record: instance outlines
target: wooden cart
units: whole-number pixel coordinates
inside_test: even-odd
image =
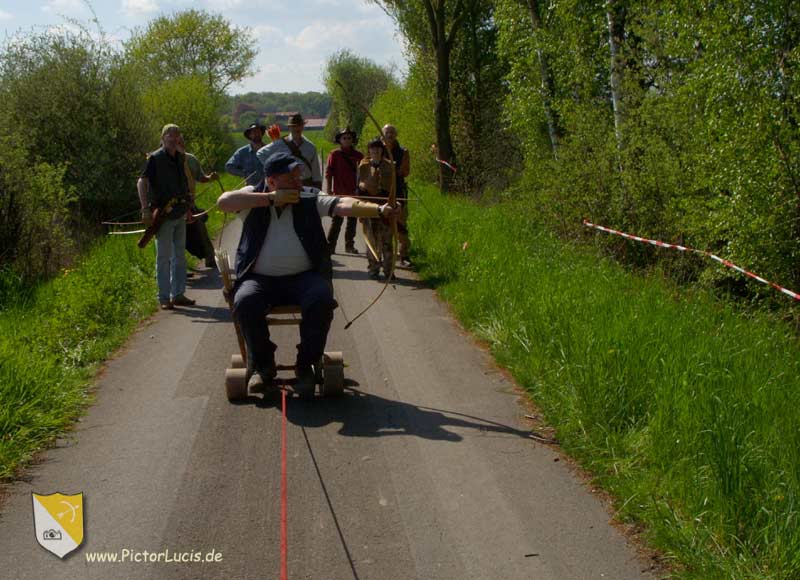
[[[231,355],[230,367],[225,371],[225,385],[227,397],[230,402],[245,400],[248,396],[246,362],[247,358],[246,345],[238,323],[233,315],[233,289],[235,278],[227,252],[216,252],[217,265],[223,280],[223,292],[232,315],[240,353]],[[344,363],[342,353],[337,351],[330,352],[326,351],[318,364],[314,366],[320,396],[335,396],[343,393],[344,383]],[[266,317],[267,325],[299,325],[302,320],[300,307],[295,305],[273,307]],[[277,364],[276,370],[293,370],[296,365]]]

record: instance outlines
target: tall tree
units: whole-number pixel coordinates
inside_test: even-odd
[[[606,0],[606,19],[607,19],[610,56],[610,94],[613,113],[616,139],[618,148],[622,149],[622,126],[623,118],[621,89],[624,70],[624,63],[622,53],[622,46],[625,30],[624,16],[626,8],[617,0]]]
[[[487,189],[500,190],[506,186],[508,177],[515,174],[514,170],[508,171],[520,158],[517,140],[502,125],[502,103],[508,92],[504,78],[508,71],[507,62],[499,58],[497,47],[498,36],[495,18],[495,0],[477,0],[467,5],[463,31],[456,39],[451,56],[451,124],[454,152],[459,161],[454,187],[479,198]]]
[[[450,97],[451,67],[451,55],[455,41],[468,14],[467,8],[476,0],[372,0],[381,6],[398,24],[403,33],[415,49],[432,54],[436,67],[435,120],[438,154],[441,159],[454,163],[454,152],[450,127],[451,102]],[[443,166],[440,169],[440,185],[443,191],[448,190],[452,179],[452,173]]]
[[[190,76],[206,78],[209,88],[221,94],[233,83],[253,74],[253,64],[257,52],[250,29],[232,26],[223,16],[200,10],[191,9],[168,16],[162,16],[150,21],[146,27],[135,30],[125,46],[128,54],[134,62],[140,64],[144,75],[158,81]]]
[[[550,70],[550,66],[541,44],[537,43],[536,51],[540,72],[544,112],[553,155],[557,160],[558,154],[558,147],[561,136],[558,121],[558,116],[553,106],[553,101],[555,94],[554,80]],[[524,0],[530,14],[533,35],[535,39],[543,33],[544,29],[540,0]]]
[[[342,49],[331,56],[326,63],[323,73],[323,80],[332,100],[328,124],[326,131],[331,138],[337,128],[348,126],[357,133],[361,133],[365,123],[366,115],[362,107],[370,105],[377,95],[389,88],[393,81],[391,71],[378,65],[366,58],[360,57],[348,49]],[[342,89],[339,83],[347,89]]]

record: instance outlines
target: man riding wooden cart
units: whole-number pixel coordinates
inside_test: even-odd
[[[279,388],[275,381],[278,370],[295,369],[294,391],[303,397],[313,397],[318,383],[322,395],[341,393],[343,388],[343,362],[341,352],[323,352],[336,304],[333,294],[331,257],[321,220],[322,216],[392,217],[396,211],[389,204],[379,205],[347,197],[327,196],[313,188],[303,187],[299,162],[285,154],[276,154],[265,162],[265,184],[223,193],[217,205],[225,212],[244,212],[242,232],[236,254],[235,280],[226,254],[218,254],[219,268],[224,280],[226,297],[233,314],[241,355],[234,355],[226,375],[226,391],[230,401],[246,398],[249,392],[261,392],[268,396],[276,394]],[[277,365],[275,361],[276,346],[269,339],[269,325],[296,324],[301,328],[295,365]],[[290,315],[289,320],[275,315]]]

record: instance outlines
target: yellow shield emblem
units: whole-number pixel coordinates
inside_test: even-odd
[[[44,548],[62,559],[75,550],[82,544],[84,537],[84,509],[83,494],[69,495],[58,493],[43,495],[32,493],[32,497],[35,533],[38,543]]]

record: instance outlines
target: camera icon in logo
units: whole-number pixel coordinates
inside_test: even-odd
[[[51,529],[43,530],[43,540],[62,540],[62,534],[60,530]]]

